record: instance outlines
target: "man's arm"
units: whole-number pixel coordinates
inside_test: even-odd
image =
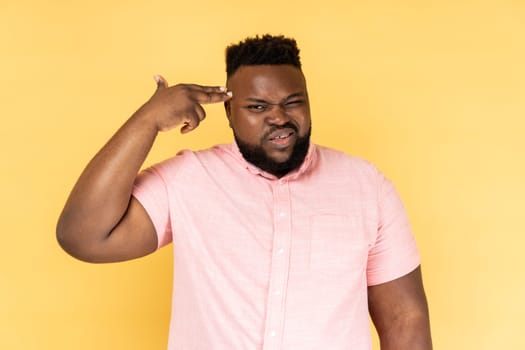
[[[154,226],[144,208],[131,195],[135,179],[159,131],[166,131],[182,125],[181,132],[185,133],[195,129],[204,118],[206,113],[200,104],[222,102],[231,98],[224,88],[184,84],[169,87],[162,77],[156,75],[157,89],[154,95],[136,112],[130,118],[95,156],[85,168],[73,189],[58,220],[56,233],[58,241],[64,250],[76,258],[91,262],[109,262],[133,259],[153,252],[158,245]]]
[[[420,266],[412,272],[398,279],[382,284],[368,287],[369,311],[380,338],[381,350],[432,350],[428,307],[423,287]]]

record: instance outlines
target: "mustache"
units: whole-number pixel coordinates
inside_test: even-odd
[[[290,129],[294,130],[295,133],[298,133],[298,127],[290,122],[286,122],[285,124],[281,125],[277,125],[271,126],[269,130],[265,133],[263,138],[266,139],[270,136],[269,135],[278,130],[283,129]]]

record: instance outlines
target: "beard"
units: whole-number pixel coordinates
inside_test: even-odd
[[[264,171],[274,175],[279,178],[285,175],[291,171],[301,166],[308,152],[310,142],[311,128],[310,126],[305,136],[301,137],[298,136],[291,153],[290,157],[285,162],[277,162],[268,157],[264,149],[259,145],[250,145],[240,140],[234,131],[234,138],[241,153],[245,160]],[[287,124],[274,128],[268,132],[272,132],[282,128],[291,128],[297,132],[297,128],[293,124]]]

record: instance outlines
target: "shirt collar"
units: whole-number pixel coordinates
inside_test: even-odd
[[[240,162],[242,166],[254,175],[260,176],[270,180],[293,180],[297,178],[307,172],[312,167],[315,162],[317,153],[316,150],[316,145],[310,141],[308,151],[306,156],[303,162],[300,167],[290,172],[283,177],[279,178],[274,175],[267,172],[259,168],[245,160],[240,151],[236,142],[232,142],[228,147],[235,159]]]

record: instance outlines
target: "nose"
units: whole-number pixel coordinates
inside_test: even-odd
[[[272,107],[267,116],[266,120],[268,124],[273,125],[281,125],[285,124],[290,121],[290,117],[287,112],[285,108],[281,105],[279,104],[272,106]]]

